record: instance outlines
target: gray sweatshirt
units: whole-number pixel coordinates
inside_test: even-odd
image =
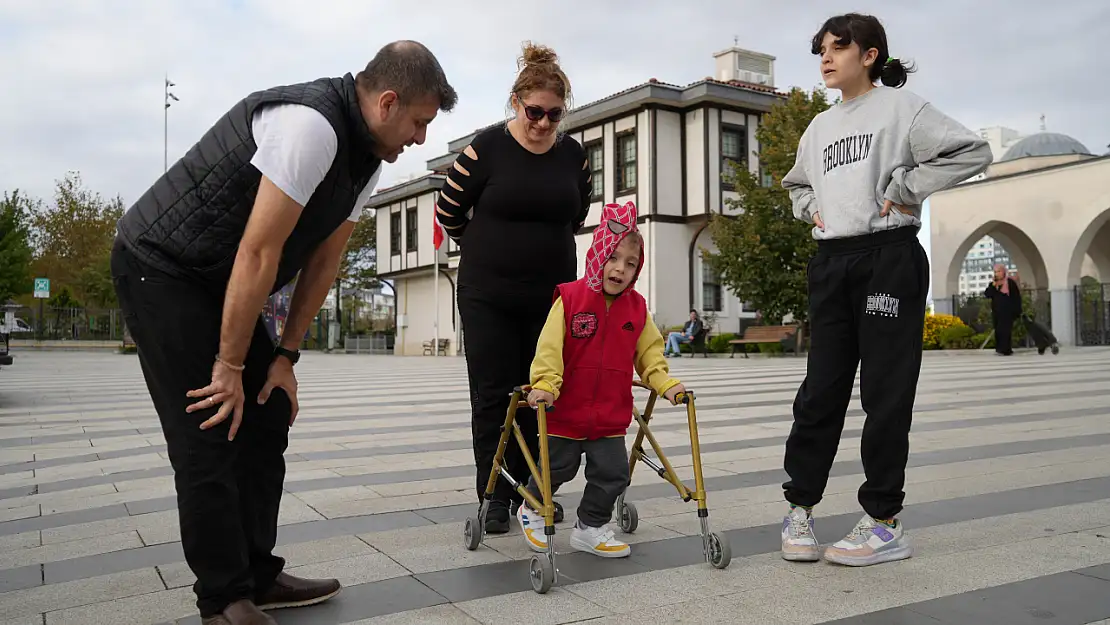
[[[929,195],[957,184],[985,170],[993,162],[988,142],[939,111],[921,97],[904,89],[877,87],[865,94],[834,106],[815,117],[801,137],[795,165],[781,183],[790,193],[795,217],[814,224],[813,214],[818,212],[825,226],[824,231],[814,226],[813,237],[820,240],[864,235],[884,230],[908,226],[921,227],[921,204]],[[880,213],[886,199],[904,207],[905,213],[892,208],[884,218]]]

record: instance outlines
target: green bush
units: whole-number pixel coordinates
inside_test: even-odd
[[[943,349],[969,349],[973,348],[973,338],[975,334],[973,329],[965,325],[957,325],[944,328],[939,332],[939,343]]]
[[[784,350],[781,342],[776,342],[772,343],[758,343],[759,352],[763,354],[782,354]]]
[[[975,349],[979,349],[984,346],[984,341],[987,341],[985,347],[992,348],[995,346],[995,340],[993,335],[989,332],[990,331],[976,334],[972,337],[973,347]],[[988,335],[990,337],[988,342]]]
[[[708,343],[708,348],[711,353],[727,353],[731,351],[732,346],[728,343],[738,336],[734,333],[726,333],[722,334],[716,335],[710,337]]]

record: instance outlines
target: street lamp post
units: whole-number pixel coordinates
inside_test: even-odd
[[[168,110],[171,105],[171,98],[174,102],[180,100],[168,89],[176,84],[168,80],[168,74],[165,78],[164,99],[164,172],[168,170]]]

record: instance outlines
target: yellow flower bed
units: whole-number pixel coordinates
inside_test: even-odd
[[[940,349],[940,334],[944,329],[955,326],[961,326],[965,325],[961,319],[953,315],[941,314],[930,314],[925,317],[925,321],[923,335],[923,345],[924,349]]]

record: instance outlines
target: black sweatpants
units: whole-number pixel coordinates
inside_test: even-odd
[[[578,474],[583,454],[586,458],[585,472],[586,484],[577,512],[578,518],[583,525],[596,528],[603,526],[611,520],[616,500],[626,489],[630,480],[629,463],[624,437],[611,437],[592,440],[579,440],[550,436],[548,440],[551,477],[553,494],[564,484],[574,479]],[[527,489],[542,502],[543,498],[539,485],[529,477]]]
[[[254,331],[243,374],[246,399],[242,423],[234,441],[227,440],[232,417],[206,431],[198,426],[217,412],[218,407],[187,414],[186,407],[198,400],[186,397],[187,391],[208,386],[220,338],[223,295],[144,266],[118,242],[111,255],[113,280],[124,317],[137,347],[140,364],[164,433],[175,480],[181,537],[186,560],[197,579],[194,588],[202,617],[218,613],[230,603],[268,589],[285,564],[283,559],[271,554],[276,542],[278,514],[285,474],[284,453],[287,447],[291,404],[285,392],[277,388],[265,406],[256,403],[272,358],[273,343],[260,319]]]
[[[928,261],[914,228],[902,228],[861,237],[820,242],[818,252],[808,266],[809,312],[811,343],[806,375],[793,404],[794,423],[785,449],[785,469],[790,479],[783,485],[787,501],[798,506],[815,506],[822,498],[841,436],[858,365],[860,369],[861,402],[866,416],[860,445],[866,480],[857,493],[862,508],[876,519],[892,519],[902,510],[911,418],[921,364],[925,307],[929,284]]]
[[[476,468],[476,491],[480,501],[483,497],[489,478],[513,388],[529,384],[529,373],[539,336],[551,308],[551,291],[546,296],[498,297],[463,285],[458,292],[458,304],[464,333],[465,349],[471,397],[473,446]],[[516,418],[531,453],[535,459],[538,453],[538,434],[535,410],[524,408],[517,411]],[[505,458],[505,467],[517,481],[527,480],[529,470],[514,437],[510,437]],[[508,482],[499,478],[493,499],[506,505],[517,498]]]

